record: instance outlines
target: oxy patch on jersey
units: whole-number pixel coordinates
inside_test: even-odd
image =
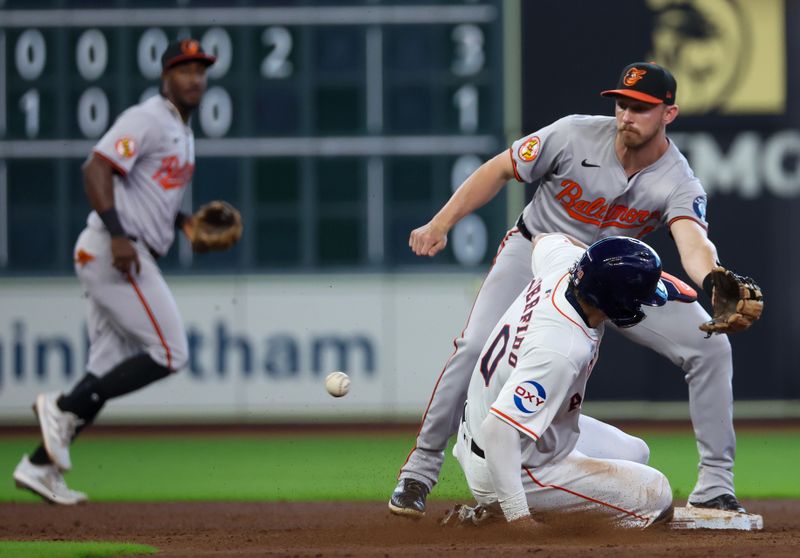
[[[126,158],[130,158],[134,156],[136,152],[136,148],[134,140],[128,136],[123,136],[115,142],[115,150],[117,154],[121,157]]]
[[[526,162],[531,162],[535,160],[539,153],[541,145],[541,141],[538,136],[532,136],[523,142],[518,151],[518,155],[520,159]]]
[[[536,412],[543,406],[546,401],[546,392],[544,387],[536,381],[529,380],[519,384],[515,389],[513,398],[516,407],[522,412],[526,414],[532,414]]]

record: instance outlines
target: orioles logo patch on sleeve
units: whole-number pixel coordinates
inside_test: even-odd
[[[540,139],[536,136],[533,136],[524,141],[518,150],[518,155],[520,159],[527,162],[531,162],[535,160],[539,154],[541,143]]]
[[[134,140],[131,138],[126,136],[119,139],[115,144],[115,150],[119,156],[125,158],[129,158],[134,156],[136,152]]]

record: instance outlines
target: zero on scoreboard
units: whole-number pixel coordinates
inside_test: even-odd
[[[0,11],[0,223],[0,268],[9,271],[70,271],[70,248],[87,214],[79,168],[94,144],[123,109],[159,92],[160,55],[170,40],[193,35],[218,61],[208,70],[209,87],[192,123],[197,141],[197,169],[187,202],[195,205],[212,198],[224,198],[241,207],[247,226],[243,242],[230,254],[196,258],[193,268],[216,268],[223,258],[245,270],[343,268],[383,269],[431,262],[415,258],[407,248],[408,232],[428,220],[467,175],[504,146],[503,1],[478,1],[340,5],[330,2],[296,2],[286,6],[186,7],[143,7],[141,2],[118,2],[114,8],[70,8],[71,2],[57,2],[57,8],[22,9],[30,3],[7,1]],[[501,200],[464,219],[451,234],[448,250],[435,262],[468,266],[489,262],[499,235],[508,222]],[[192,256],[185,246],[166,257],[165,268],[187,266]],[[29,234],[35,220],[40,230]]]

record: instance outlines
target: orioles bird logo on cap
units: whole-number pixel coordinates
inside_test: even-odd
[[[181,42],[181,50],[184,55],[192,55],[196,54],[199,50],[199,44],[197,40],[191,39],[186,39]]]
[[[641,80],[647,72],[646,70],[641,70],[635,67],[628,70],[623,80],[624,85],[631,87]]]

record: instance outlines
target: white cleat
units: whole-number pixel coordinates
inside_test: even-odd
[[[61,471],[67,471],[71,469],[70,444],[77,428],[81,422],[77,415],[60,409],[57,404],[60,393],[39,394],[34,405],[34,410],[38,418],[45,448],[51,460]]]
[[[30,490],[47,501],[53,503],[63,505],[75,505],[88,500],[88,496],[82,492],[70,489],[67,485],[61,473],[54,464],[42,465],[36,465],[30,462],[29,457],[25,454],[14,471],[13,476],[17,487]]]

